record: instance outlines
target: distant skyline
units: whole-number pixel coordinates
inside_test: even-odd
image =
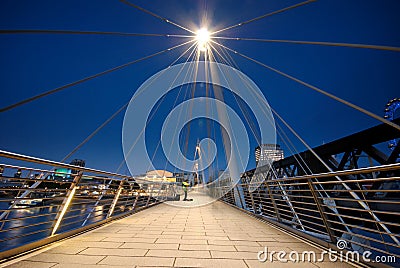
[[[0,114],[1,129],[0,136],[0,149],[59,161],[130,99],[141,84],[151,76],[171,64],[189,46],[185,46],[67,89]],[[142,57],[164,50],[189,40],[189,38],[165,37],[47,34],[0,34],[0,85],[1,91],[0,108],[27,98]],[[381,116],[388,100],[400,97],[399,52],[367,49],[215,39],[226,46],[362,107]],[[400,47],[400,2],[396,0],[378,1],[319,0],[300,7],[223,32],[219,36],[250,38],[319,41],[379,45]],[[317,146],[379,124],[380,122],[237,55],[231,54],[239,68],[257,84],[273,109],[289,123],[310,146]],[[15,1],[3,0],[0,5],[0,30],[22,29],[73,30],[187,35],[187,32],[118,1],[49,1]],[[165,1],[132,1],[136,4],[193,30],[206,26],[213,31],[302,2],[293,0],[247,1]],[[124,111],[70,158],[85,159],[88,167],[115,172],[123,159],[121,136]],[[296,152],[305,150],[304,146],[275,118],[296,148]],[[251,143],[249,168],[253,168],[255,144]],[[151,127],[160,127],[165,117],[157,116]],[[159,138],[150,134],[148,140],[153,150]],[[281,140],[285,137],[279,136],[278,141],[288,156],[292,153]],[[197,137],[192,135],[188,151],[195,149]],[[199,133],[204,128],[200,119],[193,128]],[[166,115],[170,107],[166,104],[159,115]],[[128,169],[124,168],[119,171],[125,174]]]

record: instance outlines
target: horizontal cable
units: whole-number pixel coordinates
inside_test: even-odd
[[[172,50],[187,44],[191,42],[193,42],[193,40],[191,40],[186,42],[164,50],[155,53],[132,61],[107,70],[87,77],[51,90],[26,99],[16,103],[0,109],[0,112],[4,112],[33,101],[38,99],[52,94],[63,90],[68,88],[82,83],[104,75],[126,67],[142,61],[156,56]]]
[[[253,22],[264,18],[290,10],[316,1],[317,0],[308,0],[282,9],[268,13],[265,14],[246,21],[241,22],[227,27],[216,31],[211,34],[221,33],[220,32],[228,30],[234,28]]]
[[[192,33],[195,34],[195,32],[189,29],[163,17],[146,9],[130,2],[126,0],[120,0],[120,2],[121,2],[132,7],[137,9],[143,12],[161,20],[165,22],[175,26],[184,30]]]
[[[270,43],[283,43],[296,44],[317,45],[324,46],[343,47],[356,48],[367,49],[382,50],[400,52],[400,47],[386,46],[379,45],[361,44],[348,43],[328,42],[313,41],[291,40],[269,39],[247,38],[237,38],[233,37],[213,36],[213,38],[218,39],[228,40],[247,41],[263,42]]]
[[[85,31],[63,30],[57,30],[37,29],[0,29],[0,34],[66,34],[71,35],[69,34],[76,35],[101,35],[124,36],[136,36],[159,37],[182,37],[180,38],[195,37],[188,35],[167,34],[145,33],[135,33],[117,32],[95,31]]]

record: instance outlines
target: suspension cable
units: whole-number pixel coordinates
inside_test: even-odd
[[[90,140],[102,129],[110,122],[122,111],[126,108],[129,103],[128,101],[126,104],[125,104],[112,115],[97,128],[86,138],[78,145],[67,155],[59,162],[63,162],[66,160],[71,156],[77,151]]]
[[[148,167],[147,170],[150,170],[156,156],[158,150],[161,144],[161,140],[160,138],[155,149]],[[184,65],[182,65],[182,66],[178,72],[175,77],[171,82],[167,89],[171,88],[184,69]],[[160,100],[156,110],[152,113],[154,117],[157,113],[158,108],[161,107],[162,103],[165,99],[168,92],[160,99]],[[196,49],[194,44],[184,53],[186,54],[193,46],[193,50],[189,55],[185,62],[186,63],[189,61],[192,54]],[[180,88],[173,104],[172,107],[175,107],[179,99],[180,94],[182,90],[182,86]],[[164,170],[166,170],[166,168],[168,164],[168,158],[170,157],[171,151],[171,147],[167,156],[167,161],[166,161]],[[170,118],[171,117],[167,117],[163,124],[167,126]],[[186,81],[187,76],[190,70],[187,70],[187,71],[184,77],[184,81]],[[178,126],[175,127],[175,132],[173,133],[176,133],[177,129]],[[161,130],[161,135],[162,137],[163,133]]]
[[[179,90],[174,102],[173,106],[175,108],[178,101],[184,85],[179,86]],[[186,79],[191,76],[195,68],[192,68],[192,70],[188,69],[186,72],[184,77],[184,81],[188,81]],[[194,54],[196,50],[195,46],[192,51],[190,53],[186,61],[185,60],[185,64],[188,63]],[[178,125],[178,123],[175,127],[174,132],[174,136],[177,136],[179,132]],[[177,122],[181,122],[180,121],[182,115],[183,109],[181,108],[178,115],[178,119]],[[167,155],[167,159],[170,159],[171,155],[172,147],[172,145],[169,150]],[[179,71],[176,77],[180,75],[181,74],[183,70],[184,65]],[[169,117],[165,120],[164,124],[167,125],[170,119]],[[166,161],[164,168],[164,170],[167,170],[168,161]],[[160,140],[157,146],[156,150],[157,150],[160,144],[161,140]],[[185,91],[184,98],[186,98],[186,92]],[[171,83],[170,87],[171,87],[173,83]],[[176,79],[175,77],[174,82]],[[160,134],[163,135],[163,133]]]
[[[271,111],[279,118],[292,133],[305,145],[322,164],[330,171],[332,171],[330,167],[326,164],[324,160],[320,157],[316,153],[290,126],[287,122],[283,120],[283,119],[275,110],[270,107]],[[379,222],[379,218],[369,209],[368,204],[367,204],[361,200],[357,194],[351,191],[350,193],[354,198],[358,200],[358,203],[368,210],[368,211],[375,220]],[[338,180],[342,182],[342,184],[346,189],[350,190],[349,186],[345,183],[337,176],[335,176]],[[388,228],[383,224],[380,224],[383,228],[389,232],[390,232]],[[400,243],[399,242],[394,236],[391,236],[396,243]],[[323,188],[321,188],[325,194],[329,199],[329,195],[325,192]],[[235,52],[234,51],[228,48],[227,49],[229,50],[233,52]],[[343,221],[339,215],[339,219],[343,222]],[[323,197],[321,193],[319,193],[322,197]],[[264,110],[261,111],[265,112]],[[274,171],[274,169],[271,170]]]
[[[313,2],[318,1],[316,0],[309,0],[302,2],[285,8],[262,15],[249,20],[238,23],[227,27],[216,31],[211,34],[213,35],[217,33],[235,28],[252,22],[277,14],[296,8],[310,3]]]
[[[236,97],[236,93],[232,92],[233,95],[235,100],[247,122],[256,140],[257,138],[257,137],[254,131],[251,127],[251,125],[248,120],[249,120],[246,115],[243,108],[240,103],[237,96]],[[232,76],[228,73],[225,74],[225,73],[218,64],[217,67],[226,81],[227,81],[229,87],[231,87]],[[239,158],[242,165],[243,165],[244,162],[242,158],[241,154],[239,154]],[[211,55],[214,59],[216,62],[216,59],[211,49],[209,49]],[[228,116],[227,119],[229,126],[231,126],[231,122]],[[234,140],[238,140],[235,137],[234,132],[232,132],[233,138]],[[237,150],[238,149],[237,146],[236,142],[235,145],[233,143],[231,147],[233,147],[236,145]],[[223,97],[223,94],[221,89],[221,96]],[[226,158],[227,163],[229,162],[228,158],[227,160]],[[226,109],[224,109],[225,112],[226,114]],[[218,110],[217,108],[217,112],[218,114]],[[217,51],[216,49],[213,50]],[[223,99],[221,100],[224,101]],[[232,148],[230,149],[233,150]],[[228,156],[227,154],[226,157]]]
[[[327,169],[331,171],[331,168],[324,162],[322,158],[318,156],[314,150],[294,131],[286,121],[284,121],[282,117],[277,114],[275,110],[271,108],[271,110],[285,125],[314,155]],[[370,214],[374,219],[376,222],[380,222],[379,218],[370,210],[367,203],[363,202],[355,192],[351,191],[350,193],[357,201],[360,205],[366,209],[367,209]],[[346,189],[351,190],[348,185],[344,182],[337,176],[335,176],[342,184]],[[383,228],[390,233],[390,231],[384,224],[380,224],[382,228]],[[396,237],[392,236],[390,237],[398,244],[399,244],[399,242]],[[322,190],[328,198],[330,198],[328,194],[326,193],[322,187],[321,188]],[[339,215],[339,219],[343,222],[343,221]],[[321,197],[323,197],[321,193],[319,193]],[[261,110],[264,112],[266,111]]]
[[[86,31],[64,30],[58,30],[38,29],[0,29],[0,34],[51,34],[86,35],[102,35],[125,36],[137,36],[160,37],[181,37],[185,38],[190,37],[194,36],[186,35],[168,34],[146,33],[133,33],[119,32],[97,31]]]
[[[347,43],[329,42],[313,41],[291,40],[269,39],[247,38],[241,38],[227,37],[219,36],[221,37],[213,36],[214,39],[232,40],[245,41],[266,42],[267,43],[283,43],[296,44],[317,45],[322,46],[345,47],[367,49],[381,50],[390,51],[400,52],[400,47],[385,46],[379,45],[361,44]]]
[[[212,39],[211,42],[215,43],[236,54],[262,66],[289,79],[309,88],[346,105],[363,113],[384,123],[389,125],[399,130],[400,130],[400,126],[375,114],[365,109],[338,97],[317,87],[305,82],[286,73],[278,70],[268,65],[248,56],[214,41]]]
[[[294,156],[295,159],[303,170],[305,171],[305,170],[302,164],[297,158],[296,156],[285,141],[283,135],[285,136],[289,143],[291,143],[294,149],[296,150],[295,146],[294,146],[281,127],[276,122],[276,124],[278,127],[277,133],[279,130],[283,133],[282,138],[282,140],[289,149]],[[249,89],[251,94],[256,98],[260,98],[263,96],[258,96],[260,95],[254,93],[249,86],[247,82],[245,87]],[[302,161],[306,166],[308,170],[312,173],[311,169],[309,168],[307,164],[301,156],[300,154],[299,156]],[[261,142],[261,137],[258,143],[260,146]],[[235,67],[236,65],[239,71],[240,69],[235,62]],[[239,77],[244,81],[245,81],[242,76]],[[221,48],[221,51],[225,51],[224,48]],[[229,57],[230,57],[230,53],[226,52]],[[261,106],[260,109],[261,110],[265,113]],[[230,59],[234,62],[233,58]],[[269,116],[265,117],[268,118],[268,117]]]
[[[151,84],[163,74],[168,68],[172,66],[182,58],[195,44],[193,44],[176,59],[166,68],[159,72],[157,76],[150,84],[143,88],[137,94],[131,101],[135,99],[151,86]],[[139,135],[138,135],[129,150],[126,154],[126,158],[130,156],[135,146],[139,140],[139,139],[144,132],[146,128],[146,126],[144,126],[141,131]],[[121,169],[126,161],[125,157],[124,157],[117,169],[117,172]],[[152,113],[148,121],[149,122],[152,120],[156,113]],[[158,110],[158,108],[161,103],[160,101],[155,109]]]
[[[251,130],[253,135],[256,140],[258,145],[262,144],[261,143],[261,138],[258,134],[257,128],[254,123],[251,119],[249,112],[248,113],[247,108],[243,107],[243,103],[239,102],[238,98],[235,93],[234,95],[233,93],[234,98],[244,117]],[[215,47],[210,44],[210,47],[212,47],[225,63],[225,64],[230,65],[239,70],[241,70],[233,60],[234,59],[230,58],[231,61],[222,55],[223,54],[220,54],[225,52],[221,49],[221,53],[218,50],[217,47]],[[231,82],[231,76],[228,72],[227,76],[229,77],[229,82],[227,79],[228,85],[230,80]],[[227,56],[231,56],[228,53]]]
[[[120,0],[120,2],[121,2],[132,7],[137,9],[152,16],[161,20],[165,22],[180,28],[193,34],[195,34],[195,32],[189,29],[174,22],[168,19],[150,11],[144,8],[130,2],[126,0]]]
[[[124,64],[93,75],[87,77],[65,85],[59,87],[42,93],[37,95],[18,102],[16,103],[0,109],[0,112],[4,112],[10,110],[27,103],[63,90],[68,88],[82,83],[104,75],[126,67],[142,61],[156,56],[172,50],[187,44],[195,40],[191,40],[186,42],[172,47],[138,59],[132,61]]]

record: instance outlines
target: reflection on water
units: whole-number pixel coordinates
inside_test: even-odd
[[[8,215],[4,218],[4,222],[2,226],[0,224],[0,241],[1,247],[0,251],[4,251],[47,237],[51,234],[52,225],[60,206],[60,202],[56,204],[47,204],[43,206],[35,207],[18,206],[14,207]],[[63,232],[81,227],[86,218],[90,215],[89,219],[87,220],[86,225],[105,219],[111,202],[94,207],[96,199],[82,201],[78,199],[74,201],[65,215],[61,225],[57,233]],[[0,215],[5,209],[9,209],[10,205],[8,201],[0,201]]]

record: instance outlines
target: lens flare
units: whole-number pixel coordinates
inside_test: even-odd
[[[210,40],[210,34],[206,28],[200,28],[196,33],[196,39],[198,46],[199,50],[202,51],[206,51],[207,49],[207,45]]]

